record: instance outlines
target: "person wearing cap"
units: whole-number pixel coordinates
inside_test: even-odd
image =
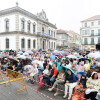
[[[98,75],[97,72],[93,72],[90,78],[88,79],[86,84],[87,88],[85,93],[85,97],[86,99],[97,100],[96,97],[96,96],[100,89],[100,79],[98,79]]]

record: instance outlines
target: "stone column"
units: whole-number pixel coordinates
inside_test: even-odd
[[[18,35],[19,28],[19,13],[17,12],[15,16],[16,28],[17,33],[16,34],[16,49],[18,52],[19,48],[19,33]]]
[[[20,44],[19,40],[19,36],[17,32],[16,35],[16,51],[20,50],[19,49],[19,42]]]

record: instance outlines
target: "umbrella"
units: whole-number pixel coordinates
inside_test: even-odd
[[[25,56],[28,56],[30,54],[26,52],[22,54]]]
[[[21,51],[19,51],[18,54],[23,54],[23,52]]]
[[[86,58],[80,58],[79,61],[80,63],[82,59],[82,61],[88,60],[90,63],[90,59]]]
[[[6,57],[10,57],[9,56],[4,54],[0,54],[0,55],[2,58]]]
[[[60,66],[58,67],[59,70],[59,67],[60,67],[61,71],[63,67],[67,70],[64,70],[67,72],[68,69],[71,70],[72,73],[75,74],[73,70],[70,68],[65,67],[67,66]]]
[[[20,54],[19,59],[25,59],[27,58],[23,55],[21,55]]]
[[[73,55],[69,55],[69,56],[66,57],[69,58],[77,59],[77,57]]]
[[[24,53],[27,53],[32,54],[34,53],[30,50],[29,50]]]
[[[18,62],[18,60],[13,57],[9,56],[8,58],[9,60]]]
[[[38,90],[42,88],[45,84],[45,82],[46,81],[42,80],[38,83],[36,84],[39,84]]]
[[[96,58],[94,59],[100,58],[100,52],[93,52],[91,53],[90,54],[89,52],[88,57]]]

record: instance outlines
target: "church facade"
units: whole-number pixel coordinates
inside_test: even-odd
[[[45,50],[52,49],[56,49],[56,29],[57,29],[56,25],[53,24],[49,22],[46,16],[46,14],[43,9],[42,12],[38,13],[35,15],[17,6],[8,9],[2,10],[0,12],[0,50],[12,49],[13,50],[33,50],[31,49],[37,50],[41,49]]]

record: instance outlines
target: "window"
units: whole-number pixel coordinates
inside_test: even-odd
[[[54,38],[55,36],[55,30],[54,32]]]
[[[91,26],[94,26],[94,22],[91,22]]]
[[[27,25],[28,31],[29,33],[30,31],[30,23],[29,21]]]
[[[54,43],[54,50],[55,48],[55,41]]]
[[[42,33],[44,33],[44,27],[42,27]]]
[[[53,50],[53,42],[51,42],[51,47]]]
[[[45,45],[43,40],[43,48],[44,50],[44,45]]]
[[[36,46],[36,40],[33,40],[33,48],[37,47]]]
[[[83,35],[87,35],[87,30],[83,30]]]
[[[91,36],[94,36],[94,30],[91,30]]]
[[[28,41],[28,47],[29,49],[31,45],[30,42],[30,38]]]
[[[34,22],[33,27],[33,33],[37,32],[36,31],[36,24]]]
[[[98,44],[100,44],[100,37],[98,37]]]
[[[100,25],[100,21],[98,21],[98,25]]]
[[[87,39],[88,38],[84,38],[84,44],[88,44]]]
[[[25,40],[23,39],[21,39],[21,48],[25,48]]]
[[[50,47],[50,41],[49,43],[49,49]]]
[[[23,19],[21,22],[21,30],[24,31],[25,25],[25,23]]]
[[[49,30],[49,36],[50,34],[50,28]]]
[[[9,39],[6,39],[6,49],[9,48]]]
[[[94,38],[91,38],[91,44],[94,44]]]
[[[85,23],[84,26],[87,27],[87,23]]]
[[[51,36],[53,36],[53,31],[51,31]]]
[[[9,31],[9,20],[6,20],[6,31]]]
[[[100,29],[98,29],[98,35],[100,35]]]

